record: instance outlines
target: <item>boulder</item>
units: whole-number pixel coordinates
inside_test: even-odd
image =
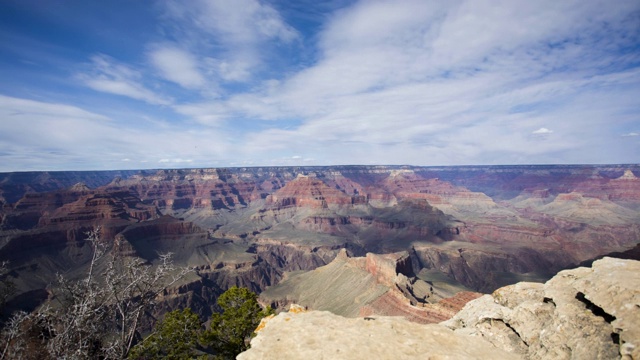
[[[562,271],[545,284],[521,283],[504,287],[469,303],[451,319],[442,323],[456,333],[484,338],[498,348],[517,354],[529,359],[640,359],[640,261],[606,258],[593,262],[592,268],[579,268]]]

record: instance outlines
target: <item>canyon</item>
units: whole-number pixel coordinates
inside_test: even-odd
[[[9,277],[18,287],[7,308],[31,310],[47,299],[50,285],[57,273],[79,279],[91,260],[92,249],[85,241],[85,232],[100,226],[102,238],[113,244],[110,251],[156,264],[159,254],[171,252],[175,265],[194,268],[194,273],[167,291],[157,313],[188,305],[204,318],[217,310],[214,299],[231,286],[241,286],[262,294],[261,301],[282,308],[292,302],[301,302],[311,309],[328,309],[346,316],[405,315],[411,321],[430,323],[446,320],[477,296],[520,281],[544,282],[560,271],[612,253],[632,254],[640,239],[640,165],[535,165],[527,166],[472,166],[446,167],[382,166],[276,167],[119,171],[0,173],[0,261],[9,261]],[[340,305],[334,301],[356,278],[366,296],[342,296]]]

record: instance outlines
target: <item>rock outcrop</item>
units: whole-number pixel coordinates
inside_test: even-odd
[[[293,305],[291,311],[280,314],[261,323],[257,335],[251,342],[251,349],[239,355],[237,359],[313,359],[320,358],[343,359],[509,359],[640,359],[640,261],[605,258],[594,262],[592,268],[579,268],[562,271],[545,284],[523,282],[497,289],[492,295],[487,295],[470,302],[454,318],[439,324],[416,324],[399,317],[373,316],[347,319],[325,311],[305,311]]]
[[[314,310],[326,310],[342,316],[353,317],[386,315],[391,316],[401,316],[412,322],[423,323],[436,323],[450,318],[469,301],[478,298],[482,294],[463,291],[450,298],[442,298],[433,285],[415,277],[412,257],[406,252],[380,255],[369,253],[364,257],[349,258],[344,248],[330,264],[305,273],[291,275],[274,287],[269,288],[260,295],[260,302],[281,310],[293,302]]]
[[[546,283],[520,283],[498,289],[494,293],[470,302],[454,317],[443,324],[454,330],[458,334],[471,335],[485,339],[498,348],[517,354],[529,359],[640,359],[640,271],[640,261],[605,258],[594,262],[592,268],[580,268],[562,271]]]
[[[251,342],[251,348],[237,356],[238,360],[265,359],[400,359],[518,359],[518,356],[496,348],[482,339],[467,335],[457,334],[443,326],[435,324],[423,325],[410,322],[402,318],[395,317],[346,318],[324,311],[299,312],[294,311],[280,314],[266,322],[255,338]]]

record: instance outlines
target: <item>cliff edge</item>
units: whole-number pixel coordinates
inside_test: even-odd
[[[377,359],[449,359],[482,358],[499,360],[504,359],[519,359],[519,357],[495,348],[489,343],[477,337],[458,334],[443,326],[435,324],[417,324],[400,317],[345,318],[326,311],[312,311],[308,312],[290,311],[270,319],[251,342],[251,348],[237,356],[238,360],[267,359],[289,360],[296,359],[360,359],[364,360]]]
[[[605,258],[594,262],[591,268],[584,267],[562,271],[544,284],[523,282],[497,289],[492,295],[486,295],[469,303],[451,319],[443,323],[457,333],[482,337],[497,347],[530,359],[615,359],[640,359],[640,275],[640,261]]]
[[[375,316],[360,318],[346,318],[324,311],[296,311],[284,312],[260,325],[258,335],[251,341],[251,349],[239,355],[237,359],[317,359],[321,358],[344,359],[418,359],[431,358],[454,359],[596,359],[640,359],[640,261],[606,258],[593,262],[592,268],[579,268],[560,272],[545,284],[523,282],[498,289],[493,293],[470,302],[450,320],[439,324],[417,324],[400,317]]]

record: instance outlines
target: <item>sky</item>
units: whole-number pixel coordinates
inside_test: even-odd
[[[43,170],[82,170],[371,164],[446,165],[574,164],[640,163],[640,0],[565,0],[327,1],[189,0],[127,1],[45,0],[4,0],[0,2],[0,172]]]

